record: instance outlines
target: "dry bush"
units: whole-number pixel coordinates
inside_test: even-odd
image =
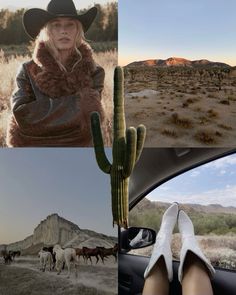
[[[212,144],[216,144],[217,142],[217,137],[221,137],[223,135],[218,131],[207,130],[203,129],[204,130],[199,130],[195,133],[194,138],[198,141],[205,144],[209,145]]]
[[[192,104],[199,101],[199,98],[189,98],[184,101],[182,106],[184,107],[184,108],[189,106],[189,104]]]
[[[232,269],[236,269],[236,235],[228,236],[204,235],[206,236],[196,236],[199,245],[203,252],[213,265]],[[182,244],[180,235],[181,234],[177,233],[173,235],[172,241],[171,248],[173,255],[173,260],[179,260],[179,256]],[[149,247],[141,249],[133,250],[131,253],[137,255],[150,256],[152,252],[153,246],[149,246]]]
[[[236,101],[236,97],[231,95],[231,96],[228,97],[228,101]]]
[[[225,99],[221,100],[218,102],[221,104],[227,105],[230,105],[230,101]]]
[[[178,136],[178,135],[175,130],[171,130],[166,128],[165,129],[161,131],[161,134],[174,138],[177,138]]]
[[[0,145],[3,146],[5,145],[5,140],[7,124],[7,119],[9,114],[10,106],[10,98],[15,86],[15,77],[18,69],[21,64],[26,61],[31,59],[29,56],[24,57],[20,56],[15,57],[11,57],[6,60],[5,58],[0,58],[0,103],[1,107],[0,112]],[[111,143],[111,128],[113,108],[113,77],[114,69],[117,64],[117,51],[109,51],[104,53],[95,53],[94,56],[96,62],[102,66],[105,70],[105,81],[103,93],[103,105],[106,115],[107,119],[104,123],[103,129],[104,133],[104,140],[106,145],[109,146]]]
[[[232,127],[225,124],[218,124],[217,126],[223,129],[228,130],[233,130],[233,128]]]
[[[172,123],[180,127],[187,129],[192,128],[193,124],[191,120],[189,118],[181,117],[177,114],[179,113],[175,113],[171,115],[171,123]]]
[[[211,94],[207,94],[209,95],[206,97],[211,98],[215,98],[215,95]]]
[[[209,117],[210,118],[218,118],[219,117],[219,113],[211,109],[210,108],[207,112],[207,114]]]
[[[204,125],[205,125],[205,124],[210,122],[209,118],[203,115],[198,117],[199,120],[199,124]]]

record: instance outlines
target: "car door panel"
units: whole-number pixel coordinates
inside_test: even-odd
[[[144,272],[149,260],[149,257],[120,253],[119,256],[119,268],[118,266],[119,274],[119,295],[138,295],[142,294],[143,284],[144,286],[144,280],[143,276]],[[236,294],[236,272],[220,268],[216,268],[216,273],[212,283],[214,295],[232,295]],[[173,281],[170,285],[170,295],[181,295],[181,286],[178,280],[178,270],[179,262],[175,261],[173,263],[174,276]]]

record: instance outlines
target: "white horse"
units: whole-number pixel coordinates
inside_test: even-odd
[[[40,250],[40,252],[38,254],[40,262],[40,271],[41,269],[44,273],[47,265],[48,263],[49,265],[49,269],[51,272],[53,263],[52,254],[49,252],[45,252],[47,251]]]
[[[71,269],[71,262],[73,262],[76,278],[77,276],[77,268],[78,262],[75,249],[71,248],[62,249],[60,245],[59,246],[58,244],[54,246],[53,251],[56,255],[56,266],[57,274],[59,275],[61,272],[64,261],[65,262],[67,266],[68,270],[68,277],[70,277]]]

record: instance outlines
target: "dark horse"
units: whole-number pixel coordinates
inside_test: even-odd
[[[21,254],[21,251],[17,250],[19,251],[11,251],[10,249],[9,254],[11,255],[13,262],[16,256],[18,256],[18,258]]]
[[[91,257],[93,256],[96,257],[96,264],[98,263],[99,259],[99,250],[96,248],[92,248],[84,247],[82,248],[83,252],[83,253],[86,259],[86,262],[89,258],[92,265],[92,261]]]
[[[113,256],[115,257],[115,261],[117,261],[118,243],[117,245],[117,243],[113,246],[115,247],[110,248],[100,247],[96,247],[99,251],[99,256],[101,257],[103,264],[104,262],[104,258],[105,258],[109,256]]]
[[[10,264],[12,261],[12,257],[10,253],[11,252],[5,251],[7,250],[2,250],[1,252],[1,256],[2,255],[4,259],[4,263],[6,264]]]

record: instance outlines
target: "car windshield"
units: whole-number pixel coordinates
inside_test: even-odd
[[[197,237],[201,246],[214,265],[226,268],[236,269],[236,170],[236,155],[231,155],[201,166],[175,177],[157,188],[150,193],[130,211],[130,225],[146,227],[154,229],[158,232],[162,216],[164,212],[172,202],[177,202],[180,204],[180,208],[184,209],[189,215],[193,222]],[[178,260],[178,255],[181,244],[180,236],[176,227],[174,232],[172,244],[173,257]],[[150,255],[151,251],[151,247],[135,250],[134,254]]]

